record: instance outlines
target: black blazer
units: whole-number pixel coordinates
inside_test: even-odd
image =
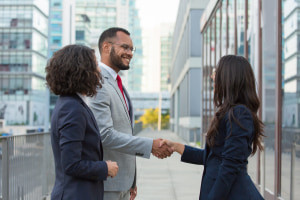
[[[248,174],[247,171],[248,158],[252,151],[252,146],[254,135],[254,128],[252,115],[248,108],[242,105],[238,105],[233,108],[233,113],[236,118],[245,129],[241,128],[233,119],[229,120],[228,112],[220,122],[218,135],[216,137],[214,147],[210,148],[206,145],[205,150],[186,146],[181,159],[184,162],[202,165],[204,165],[204,171],[203,173],[199,200],[204,200],[259,200],[263,199]]]
[[[51,140],[55,163],[55,171],[56,175],[55,180],[55,184],[51,196],[51,200],[87,200],[103,200],[103,180],[106,180],[108,171],[106,163],[103,160],[102,144],[97,124],[91,111],[81,98],[76,95],[64,95],[59,97],[52,115],[51,124]]]

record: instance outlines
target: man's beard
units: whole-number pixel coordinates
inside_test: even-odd
[[[131,67],[129,65],[125,65],[123,64],[121,56],[118,56],[115,52],[114,48],[112,47],[110,54],[111,63],[119,69],[122,70],[127,70]]]

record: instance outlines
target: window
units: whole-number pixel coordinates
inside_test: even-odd
[[[80,31],[76,31],[76,40],[85,40],[85,32],[81,30]]]

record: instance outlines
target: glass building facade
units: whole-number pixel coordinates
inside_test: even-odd
[[[117,4],[119,0],[76,0],[76,16],[81,15],[85,15],[89,18],[91,31],[90,29],[91,36],[90,34],[90,45],[96,50],[98,47],[98,41],[99,37],[103,30],[113,26],[117,26],[117,20],[118,16],[117,9]],[[77,17],[76,22],[76,24],[78,19],[80,21],[83,19],[78,18]],[[76,32],[78,29],[78,25],[77,23],[76,26]],[[80,29],[81,29],[82,24],[79,24],[80,26],[79,30]],[[121,8],[125,9],[124,7]],[[124,24],[127,25],[128,23]]]
[[[64,46],[70,44],[74,44],[75,40],[75,0],[50,0],[50,12],[49,19],[50,21],[49,42],[48,57],[51,58],[54,52],[60,49]],[[50,109],[49,111],[51,116],[58,98],[54,93],[50,93]]]
[[[134,46],[136,47],[136,50],[134,54],[133,58],[131,62],[131,67],[127,74],[128,80],[127,87],[128,91],[134,91],[141,92],[142,87],[143,65],[143,57],[142,36],[142,31],[139,18],[138,11],[136,7],[136,0],[129,0],[129,16],[128,21],[129,19],[128,30],[130,31]]]
[[[0,117],[6,121],[6,125],[26,125],[43,127],[45,120],[45,116],[43,111],[47,108],[45,97],[45,68],[47,59],[48,37],[48,23],[49,1],[25,0],[0,0],[0,112]]]
[[[62,46],[62,36],[63,26],[62,21],[63,23],[62,17],[63,19],[62,12],[63,8],[62,4],[63,0],[49,0],[51,1],[50,6],[50,18],[49,16],[50,24],[50,36],[49,34],[50,40],[50,45],[49,43],[50,49],[49,47],[50,51],[49,53],[50,57],[51,57],[55,51],[59,50]]]
[[[300,188],[300,111],[299,107],[300,97],[299,88],[300,80],[299,55],[300,42],[299,38],[300,26],[300,2],[296,0],[257,0],[253,1],[247,0],[214,0],[209,3],[201,20],[201,24],[203,60],[203,86],[202,91],[203,95],[202,104],[203,119],[202,126],[205,133],[212,118],[215,109],[213,103],[213,83],[210,77],[221,56],[229,54],[241,55],[248,59],[252,66],[256,77],[258,94],[261,102],[261,106],[258,115],[265,125],[264,150],[249,159],[248,172],[265,199],[297,199],[300,195],[300,191],[295,188]]]
[[[54,52],[58,50],[63,46],[74,43],[75,41],[75,1],[73,0],[50,0],[50,25],[49,29],[50,29],[49,35],[50,39],[49,47],[49,51],[50,58]]]
[[[76,17],[76,37],[75,39],[77,44],[81,44],[86,46],[90,46],[90,37],[91,33],[90,28],[90,22],[91,22],[89,18],[86,14],[77,14]]]

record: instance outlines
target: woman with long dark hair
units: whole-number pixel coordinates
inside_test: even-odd
[[[101,74],[98,70],[95,54],[93,49],[80,45],[68,45],[54,53],[46,68],[46,76],[47,84],[52,92],[59,96],[51,120],[51,140],[55,164],[55,182],[51,197],[52,200],[103,200],[103,181],[109,176],[114,177],[118,171],[118,167],[116,162],[108,161],[103,161],[103,153],[100,135],[96,121],[92,112],[86,104],[85,99],[86,96],[95,96],[97,87],[101,87]]]
[[[263,199],[249,176],[247,172],[248,157],[255,154],[257,150],[262,150],[263,124],[257,116],[257,112],[260,106],[260,102],[256,92],[255,79],[251,65],[244,57],[232,55],[228,55],[221,58],[217,66],[214,78],[214,104],[216,108],[216,113],[215,113],[206,135],[206,142],[205,149],[200,149],[166,140],[162,142],[168,145],[175,151],[182,155],[181,161],[195,164],[204,165],[204,169],[199,199],[204,200],[220,200],[224,199],[233,200],[251,200]]]

